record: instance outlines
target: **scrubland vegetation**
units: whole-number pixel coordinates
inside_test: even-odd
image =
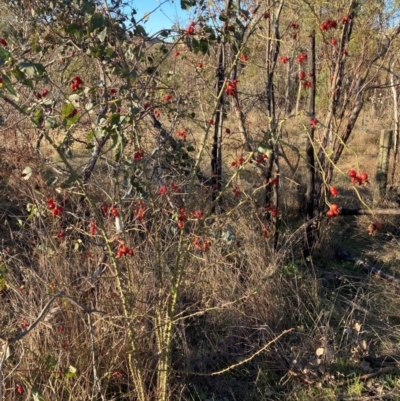
[[[78,0],[7,0],[0,5],[0,400],[188,400],[399,400],[400,319],[398,289],[399,237],[398,107],[400,66],[398,56],[400,28],[396,1],[320,1],[210,2],[181,0],[192,17],[184,24],[149,36],[133,2]],[[380,136],[392,139],[381,147]],[[383,149],[392,149],[388,159]]]

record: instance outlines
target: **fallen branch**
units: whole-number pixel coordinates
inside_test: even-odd
[[[340,215],[343,216],[347,216],[354,215],[352,216],[363,215],[400,215],[400,209],[364,209],[360,208],[354,209],[341,208],[340,211]]]
[[[337,383],[334,384],[337,386],[343,386],[348,385],[358,380],[365,381],[369,379],[377,376],[381,374],[386,373],[397,368],[394,366],[387,366],[389,367],[384,367],[375,372],[368,373],[360,376],[343,380]]]
[[[355,265],[360,267],[362,270],[368,274],[373,274],[371,275],[377,276],[383,279],[391,282],[400,287],[400,278],[398,278],[375,267],[371,265],[366,261],[359,258],[353,256],[347,251],[341,249],[337,251],[337,256],[341,259],[347,261],[352,261]]]

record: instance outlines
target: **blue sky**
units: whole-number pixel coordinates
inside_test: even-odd
[[[174,1],[170,0],[166,1],[160,0],[161,1],[153,0],[133,0],[130,5],[138,11],[135,17],[137,21],[147,13],[149,13],[159,7],[156,11],[149,16],[147,21],[144,25],[146,32],[151,35],[164,28],[169,28],[179,20],[183,28],[190,18],[190,12],[181,9],[180,4],[180,0]]]

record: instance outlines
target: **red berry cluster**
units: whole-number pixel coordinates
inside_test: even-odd
[[[65,237],[65,232],[66,231],[62,230],[57,234],[57,238],[60,239],[61,239]]]
[[[291,28],[295,30],[298,30],[299,28],[299,24],[292,22],[291,22],[289,26]]]
[[[344,16],[341,20],[342,24],[344,24],[348,22],[352,19],[352,16],[351,15],[348,15]]]
[[[181,208],[178,215],[178,220],[177,224],[178,228],[182,229],[184,225],[184,223],[187,219],[186,210],[185,208]]]
[[[141,161],[143,159],[144,155],[144,153],[142,149],[140,147],[134,154],[134,160],[137,161]]]
[[[302,53],[297,57],[297,61],[300,63],[302,63],[307,60],[307,55],[306,53]]]
[[[303,88],[306,89],[310,88],[312,86],[312,82],[310,81],[305,81],[303,84]]]
[[[134,252],[132,248],[127,248],[124,243],[124,242],[120,241],[119,244],[117,251],[117,258],[121,258],[122,256],[129,255],[134,255]]]
[[[269,157],[265,154],[262,154],[258,156],[256,160],[257,163],[261,163],[266,159]]]
[[[147,210],[147,208],[143,201],[141,200],[140,200],[134,204],[134,212],[138,221],[143,221],[145,218],[145,214]]]
[[[197,235],[193,241],[193,246],[197,251],[201,251],[206,252],[209,250],[211,243],[209,240],[201,240]]]
[[[161,115],[160,111],[156,110],[155,109],[153,113],[156,118],[159,118]]]
[[[186,28],[185,33],[188,35],[194,35],[195,31],[194,26],[195,26],[195,22],[193,21],[191,21],[189,27]]]
[[[151,105],[150,102],[146,102],[144,105],[145,110],[148,110],[146,109],[150,108]]]
[[[168,101],[170,101],[172,97],[170,94],[166,94],[165,96],[165,100]]]
[[[329,189],[330,194],[334,197],[336,197],[338,195],[338,191],[336,187],[332,186],[330,186]]]
[[[364,172],[360,173],[360,175],[357,175],[357,173],[354,169],[350,169],[348,173],[351,179],[351,182],[356,185],[356,184],[360,185],[364,183],[368,183],[368,175]]]
[[[240,56],[240,60],[243,62],[247,62],[248,60],[248,59],[247,55],[243,54]]]
[[[190,213],[192,218],[194,218],[200,220],[203,218],[204,214],[205,213],[201,210],[196,210],[198,211],[192,212]]]
[[[79,76],[75,76],[72,80],[72,81],[70,86],[73,91],[79,90],[81,85],[83,84],[83,82]]]
[[[110,90],[110,94],[113,95],[117,93],[117,89],[113,88]]]
[[[235,197],[239,197],[241,193],[241,192],[238,186],[236,185],[234,185],[233,190],[232,188]]]
[[[186,140],[187,136],[188,129],[186,127],[185,129],[177,131],[177,136],[183,138],[181,139]]]
[[[276,177],[270,180],[270,185],[274,186],[278,186],[279,184],[279,177]]]
[[[320,27],[320,28],[322,31],[326,31],[330,29],[336,29],[337,27],[337,22],[333,20],[327,20],[323,22],[322,23]]]
[[[102,205],[101,208],[102,213],[104,217],[108,217],[108,206],[106,205]]]
[[[7,43],[5,39],[4,38],[0,38],[0,44],[5,47],[7,46]]]
[[[310,126],[317,126],[318,122],[319,121],[315,118],[312,118],[310,121]]]
[[[299,80],[304,80],[306,77],[306,72],[302,71],[300,71],[299,74]]]
[[[179,185],[178,187],[175,183],[171,183],[170,186],[175,193],[180,193],[180,190]]]
[[[119,213],[118,208],[115,207],[111,205],[110,206],[104,205],[102,205],[101,208],[102,213],[104,217],[108,217],[112,215],[114,217],[118,217],[119,215]]]
[[[47,202],[49,208],[52,212],[52,214],[54,217],[57,216],[62,213],[64,209],[60,206],[56,206],[56,205],[52,199],[48,199]]]
[[[289,60],[289,58],[284,56],[279,56],[279,60],[282,64],[286,64]]]
[[[225,92],[228,95],[233,97],[236,96],[237,92],[237,84],[238,80],[236,79],[232,81],[228,80],[226,85]]]
[[[237,167],[238,167],[244,163],[245,159],[243,157],[239,157],[237,160],[232,162],[231,165],[231,166],[236,168]]]
[[[43,89],[42,93],[37,93],[36,97],[39,99],[40,99],[47,96],[49,92],[48,89]]]
[[[118,208],[117,208],[113,206],[110,207],[110,212],[112,216],[116,218],[117,217],[119,217],[119,213]]]
[[[271,205],[266,205],[265,207],[266,211],[270,213],[272,217],[277,217],[278,213],[278,211],[276,207]]]
[[[375,236],[382,228],[382,224],[379,222],[374,222],[369,225],[367,229],[368,229],[369,235]]]
[[[327,216],[330,217],[335,217],[339,215],[340,213],[340,209],[338,205],[336,204],[332,204],[331,203],[330,208],[327,212]]]
[[[163,185],[162,185],[159,189],[157,193],[157,195],[164,195],[168,194],[168,190],[165,184]]]
[[[96,221],[92,220],[94,221],[91,221],[90,225],[89,230],[90,235],[95,235],[97,228]]]

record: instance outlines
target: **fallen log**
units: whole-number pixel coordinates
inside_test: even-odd
[[[380,208],[376,209],[365,209],[359,208],[355,209],[341,208],[340,210],[340,214],[338,215],[347,216],[354,215],[352,216],[362,215],[400,215],[400,208],[392,209],[384,209]]]
[[[354,262],[355,265],[360,267],[365,273],[373,275],[395,284],[395,285],[400,287],[400,279],[373,266],[363,259],[352,256],[348,251],[341,249],[336,251],[338,258],[343,260],[348,261]]]

